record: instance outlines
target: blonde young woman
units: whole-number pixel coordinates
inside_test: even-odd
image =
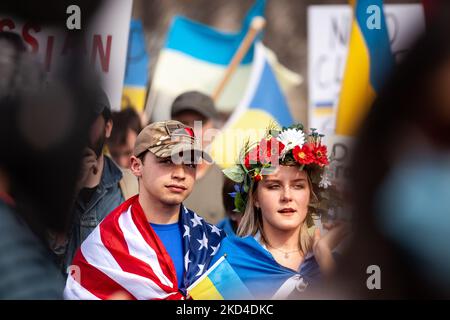
[[[280,131],[271,129],[258,145],[252,147],[246,146],[241,153],[240,163],[232,168],[224,171],[227,176],[239,184],[238,192],[234,193],[236,209],[244,213],[237,232],[238,237],[228,237],[223,240],[214,261],[225,255],[228,262],[248,289],[255,299],[283,299],[290,298],[318,283],[324,278],[332,274],[335,264],[332,251],[345,235],[346,229],[341,226],[332,227],[325,235],[321,235],[319,229],[314,227],[312,214],[321,207],[321,199],[332,189],[326,175],[326,168],[329,163],[326,148],[321,141],[322,136],[313,130],[311,134],[306,135],[301,125],[295,125]]]

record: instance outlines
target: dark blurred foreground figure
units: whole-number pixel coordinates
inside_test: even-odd
[[[66,70],[72,76],[49,85],[45,80],[44,74],[32,55],[28,54],[19,36],[5,32],[0,34],[0,229],[0,299],[62,299],[63,280],[49,248],[48,234],[62,232],[67,225],[83,147],[87,137],[89,119],[88,112],[89,99],[77,90],[77,73],[70,72],[70,67],[78,68],[75,63]]]
[[[354,227],[355,235],[348,255],[344,257],[342,270],[337,271],[339,288],[344,289],[342,298],[396,299],[401,298],[450,298],[450,249],[449,245],[450,225],[450,41],[448,37],[450,26],[448,17],[441,17],[430,27],[396,69],[387,85],[375,101],[357,139],[353,161]],[[449,10],[440,10],[448,14]]]

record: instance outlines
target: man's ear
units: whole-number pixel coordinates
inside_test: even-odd
[[[113,123],[112,119],[110,119],[106,122],[105,127],[105,137],[108,139],[111,135],[111,134],[113,127]]]
[[[131,156],[131,164],[130,169],[132,172],[136,177],[141,177],[142,175],[142,165],[143,167],[142,161],[138,158],[134,156]]]

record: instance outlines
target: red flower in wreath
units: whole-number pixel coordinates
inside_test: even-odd
[[[260,141],[259,145],[260,149],[260,159],[261,163],[274,163],[278,162],[281,154],[285,147],[283,143],[279,142],[277,139],[272,137],[270,140],[268,140],[264,138]]]
[[[259,159],[260,149],[259,144],[258,146],[250,150],[247,154],[244,159],[244,164],[248,171],[249,170],[251,169],[251,165],[254,165],[258,163],[260,158]]]
[[[313,154],[312,149],[309,144],[304,144],[302,147],[298,146],[294,147],[293,151],[293,155],[296,161],[300,164],[307,165],[313,163],[315,159]]]
[[[315,160],[314,162],[317,164],[322,167],[329,164],[329,162],[327,156],[327,150],[326,146],[320,144],[316,146],[314,146],[313,151],[314,156]]]
[[[259,173],[257,174],[255,174],[253,178],[255,182],[258,182],[262,180],[263,178],[263,176]]]

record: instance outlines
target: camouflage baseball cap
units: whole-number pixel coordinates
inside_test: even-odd
[[[178,121],[172,120],[155,122],[145,127],[139,134],[135,142],[134,155],[138,156],[147,150],[151,152],[156,156],[160,158],[165,158],[180,154],[180,152],[187,153],[186,151],[193,151],[196,158],[201,157],[208,162],[212,162],[211,157],[204,151],[203,151],[199,141],[195,136],[192,128],[185,125]]]

